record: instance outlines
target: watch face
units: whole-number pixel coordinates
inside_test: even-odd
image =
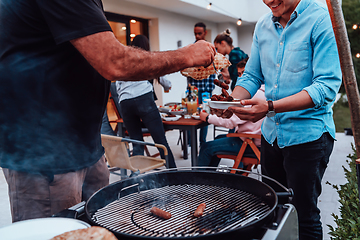
[[[268,117],[274,117],[276,113],[274,112],[276,111],[270,111],[265,115]]]

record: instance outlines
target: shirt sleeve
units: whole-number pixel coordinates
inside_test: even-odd
[[[208,120],[209,123],[214,125],[224,127],[230,129],[231,129],[238,126],[239,125],[246,123],[246,121],[239,119],[234,113],[229,119],[225,119],[220,117],[215,116],[217,115],[211,115],[210,113]]]
[[[316,110],[332,102],[333,102],[340,87],[342,80],[342,75],[337,47],[329,15],[325,14],[320,20],[315,29],[312,35],[313,53],[313,77],[312,84],[304,89],[309,95],[315,105]]]
[[[70,40],[104,31],[111,31],[111,29],[104,14],[101,0],[83,0],[79,1],[69,0],[36,0],[46,22],[52,34],[56,44],[60,44]]]

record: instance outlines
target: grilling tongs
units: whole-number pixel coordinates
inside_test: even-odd
[[[222,75],[220,70],[216,69],[214,62],[214,60],[212,63],[214,68],[216,72],[216,79],[217,79],[221,82],[225,82],[225,81]]]

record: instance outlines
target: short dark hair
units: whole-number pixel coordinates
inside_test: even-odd
[[[205,30],[203,31],[206,31],[206,26],[203,22],[199,22],[197,23],[196,23],[194,27],[201,27]]]
[[[243,59],[235,65],[237,66],[235,67],[241,68],[245,67],[246,64],[249,58],[250,57],[247,57]]]
[[[138,35],[136,36],[135,36],[131,43],[131,46],[140,48],[144,50],[148,51],[150,50],[149,41],[147,37],[143,35]]]

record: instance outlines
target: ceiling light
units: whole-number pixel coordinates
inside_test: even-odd
[[[356,56],[356,58],[360,58],[360,53],[357,53]]]
[[[359,25],[355,24],[351,27],[355,30],[359,27],[357,26]]]
[[[208,10],[210,10],[212,5],[212,3],[210,2],[207,7]]]
[[[132,23],[136,23],[136,20],[133,19],[129,21]]]
[[[242,25],[242,19],[240,17],[237,22],[237,24],[238,26]]]

